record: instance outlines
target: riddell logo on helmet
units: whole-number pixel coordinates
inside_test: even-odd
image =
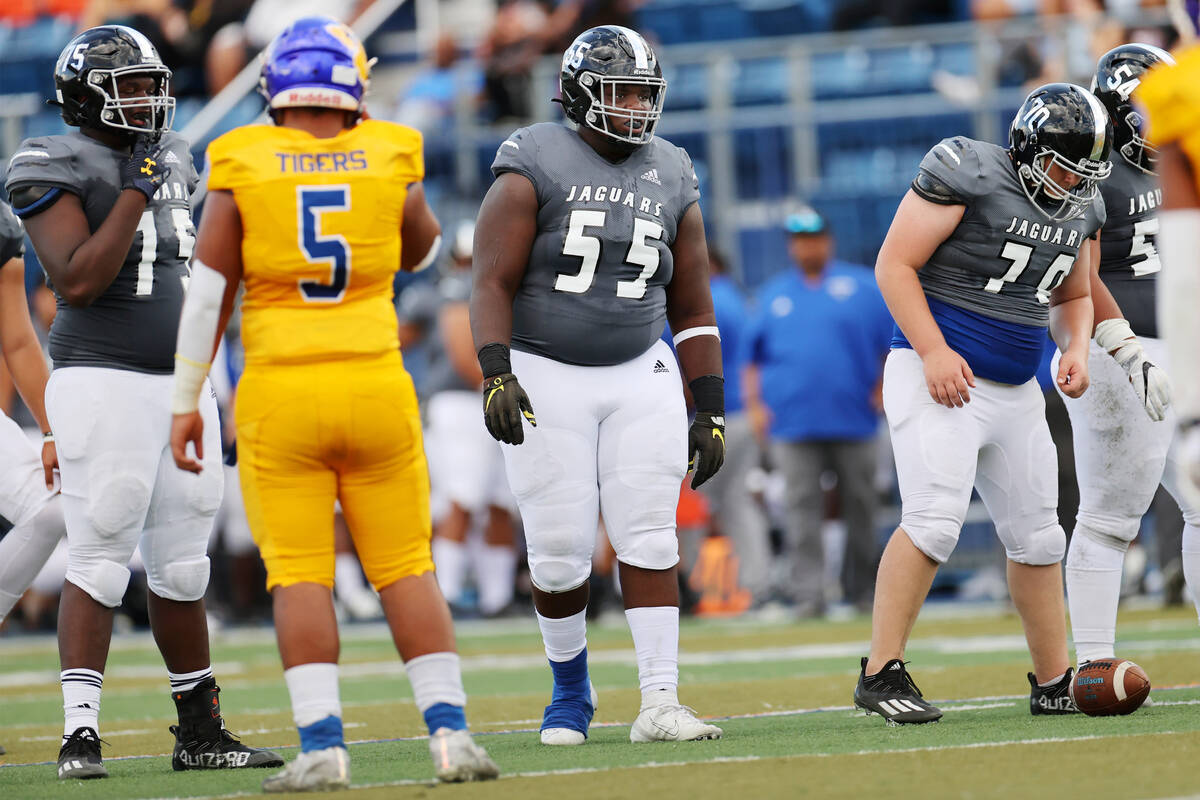
[[[316,89],[289,90],[286,95],[287,104],[298,105],[326,106],[339,107],[344,101],[344,97],[337,93],[323,91]]]

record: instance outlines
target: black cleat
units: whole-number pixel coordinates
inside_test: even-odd
[[[1076,713],[1080,712],[1070,694],[1070,688],[1073,677],[1073,668],[1069,668],[1063,677],[1056,683],[1048,687],[1040,687],[1033,672],[1027,675],[1031,687],[1030,704],[1030,711],[1032,715],[1059,715]]]
[[[241,742],[238,737],[225,729],[219,706],[219,688],[211,676],[189,691],[172,693],[177,707],[180,725],[169,727],[176,740],[172,758],[173,770],[253,768],[277,768],[285,765],[282,757],[272,751],[249,747]]]
[[[899,659],[891,659],[876,675],[866,676],[865,671],[868,659],[864,657],[861,662],[860,677],[854,693],[854,704],[866,711],[883,716],[889,725],[916,724],[935,722],[941,718],[942,712],[924,700],[920,691],[905,668],[905,663]]]
[[[69,737],[65,737],[58,756],[57,767],[57,775],[59,779],[87,779],[108,777],[108,773],[102,762],[100,750],[102,741],[92,727],[81,727],[74,731]]]

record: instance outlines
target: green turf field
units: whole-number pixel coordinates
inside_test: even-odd
[[[681,699],[724,728],[725,738],[713,742],[631,745],[627,731],[639,704],[631,641],[621,618],[589,630],[592,677],[601,699],[589,743],[576,749],[541,747],[536,731],[549,691],[549,677],[533,620],[461,624],[459,635],[469,702],[468,719],[504,773],[499,783],[433,787],[424,729],[397,658],[381,626],[347,628],[343,640],[342,693],[356,798],[641,798],[964,797],[1075,797],[1164,798],[1200,794],[1200,629],[1191,610],[1124,612],[1118,631],[1118,653],[1143,665],[1154,685],[1150,703],[1128,718],[1032,717],[1028,714],[1027,655],[1017,618],[1009,613],[931,607],[918,623],[909,651],[910,669],[926,695],[947,712],[937,725],[892,728],[849,707],[860,655],[866,653],[869,620],[793,623],[742,620],[685,622],[682,634]],[[169,762],[174,716],[163,665],[147,634],[115,639],[100,714],[109,780],[61,783],[53,766],[61,736],[61,705],[53,638],[0,637],[0,742],[9,752],[0,758],[0,799],[51,798],[116,799],[241,796],[258,793],[263,771],[173,773]],[[271,629],[221,631],[212,638],[214,663],[228,725],[256,745],[271,745],[292,758],[297,743]]]

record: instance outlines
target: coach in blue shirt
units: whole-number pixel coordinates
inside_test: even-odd
[[[879,389],[883,362],[889,348],[893,323],[869,268],[833,260],[834,241],[823,216],[806,207],[787,218],[788,248],[794,266],[767,282],[757,294],[757,307],[744,336],[743,402],[757,437],[768,443],[773,460],[786,479],[786,552],[791,561],[791,584],[785,588],[801,617],[820,615],[825,611],[824,560],[821,533],[825,505],[820,483],[822,473],[831,469],[837,476],[842,515],[848,532],[841,580],[844,598],[866,613],[870,608],[878,550],[873,529],[877,498],[873,482],[876,466],[875,438],[879,421]]]

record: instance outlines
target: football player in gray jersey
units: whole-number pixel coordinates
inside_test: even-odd
[[[575,129],[547,122],[520,129],[501,144],[492,168],[496,178],[481,207],[476,227],[474,280],[470,308],[472,330],[484,379],[484,412],[488,429],[504,446],[507,475],[524,521],[535,608],[554,679],[553,697],[543,716],[541,742],[552,745],[583,744],[596,700],[588,678],[585,619],[592,554],[601,515],[617,557],[625,605],[636,651],[642,702],[629,737],[634,741],[718,739],[721,729],[701,721],[678,700],[678,546],[674,521],[680,483],[691,465],[696,487],[717,471],[724,457],[723,385],[719,341],[708,283],[706,246],[695,173],[686,152],[654,135],[667,88],[654,52],[639,33],[624,27],[602,26],[583,32],[565,52],[560,75],[561,101]],[[696,419],[688,430],[680,367],[695,399]],[[678,362],[660,337],[668,318],[677,344]]]
[[[170,73],[145,35],[125,26],[102,26],[79,33],[62,51],[55,68],[56,103],[75,132],[26,140],[12,157],[6,185],[57,297],[58,311],[49,336],[54,369],[46,388],[46,409],[57,443],[70,556],[59,615],[59,643],[66,724],[57,767],[58,778],[105,778],[98,732],[99,703],[115,608],[120,604],[129,580],[128,561],[139,543],[147,574],[151,628],[165,661],[178,716],[172,767],[184,769],[283,766],[277,754],[247,747],[224,729],[210,663],[204,597],[209,575],[207,545],[222,492],[216,401],[210,396],[205,406],[213,441],[204,443],[212,466],[199,478],[174,469],[168,440],[175,339],[194,238],[188,197],[198,181],[185,140],[169,130],[175,102],[169,92]]]
[[[1114,126],[1113,174],[1101,187],[1108,215],[1099,242],[1088,242],[1093,251],[1091,290],[1095,312],[1095,339],[1089,351],[1090,390],[1081,398],[1065,402],[1070,415],[1080,495],[1079,510],[1066,561],[1066,584],[1077,663],[1113,657],[1116,621],[1125,554],[1161,482],[1180,505],[1185,521],[1182,550],[1185,574],[1200,575],[1200,506],[1182,489],[1175,435],[1175,411],[1169,407],[1170,390],[1165,371],[1167,352],[1158,334],[1155,316],[1156,281],[1161,265],[1155,244],[1162,194],[1156,173],[1157,151],[1141,137],[1142,117],[1130,99],[1145,72],[1159,64],[1175,64],[1170,54],[1150,45],[1133,43],[1118,46],[1101,57],[1091,86],[1108,111]],[[1200,588],[1192,585],[1193,598],[1200,605]]]
[[[980,493],[1006,551],[1009,590],[1024,626],[1032,661],[1030,709],[1033,714],[1073,712],[1060,561],[1067,543],[1057,518],[1056,454],[1045,419],[1043,397],[1035,378],[1048,326],[1063,352],[1055,381],[1069,397],[1078,397],[1088,386],[1087,351],[1092,325],[1087,241],[1095,236],[1106,217],[1097,184],[1108,176],[1112,129],[1103,106],[1088,90],[1069,84],[1049,84],[1032,91],[1012,121],[1009,149],[960,137],[941,141],[926,155],[880,250],[875,269],[880,289],[898,325],[883,381],[884,404],[893,443],[902,500],[902,519],[883,553],[877,577],[870,654],[862,659],[854,703],[894,724],[935,722],[942,713],[924,699],[904,666],[905,645],[939,566],[949,558],[958,538],[974,488]]]

